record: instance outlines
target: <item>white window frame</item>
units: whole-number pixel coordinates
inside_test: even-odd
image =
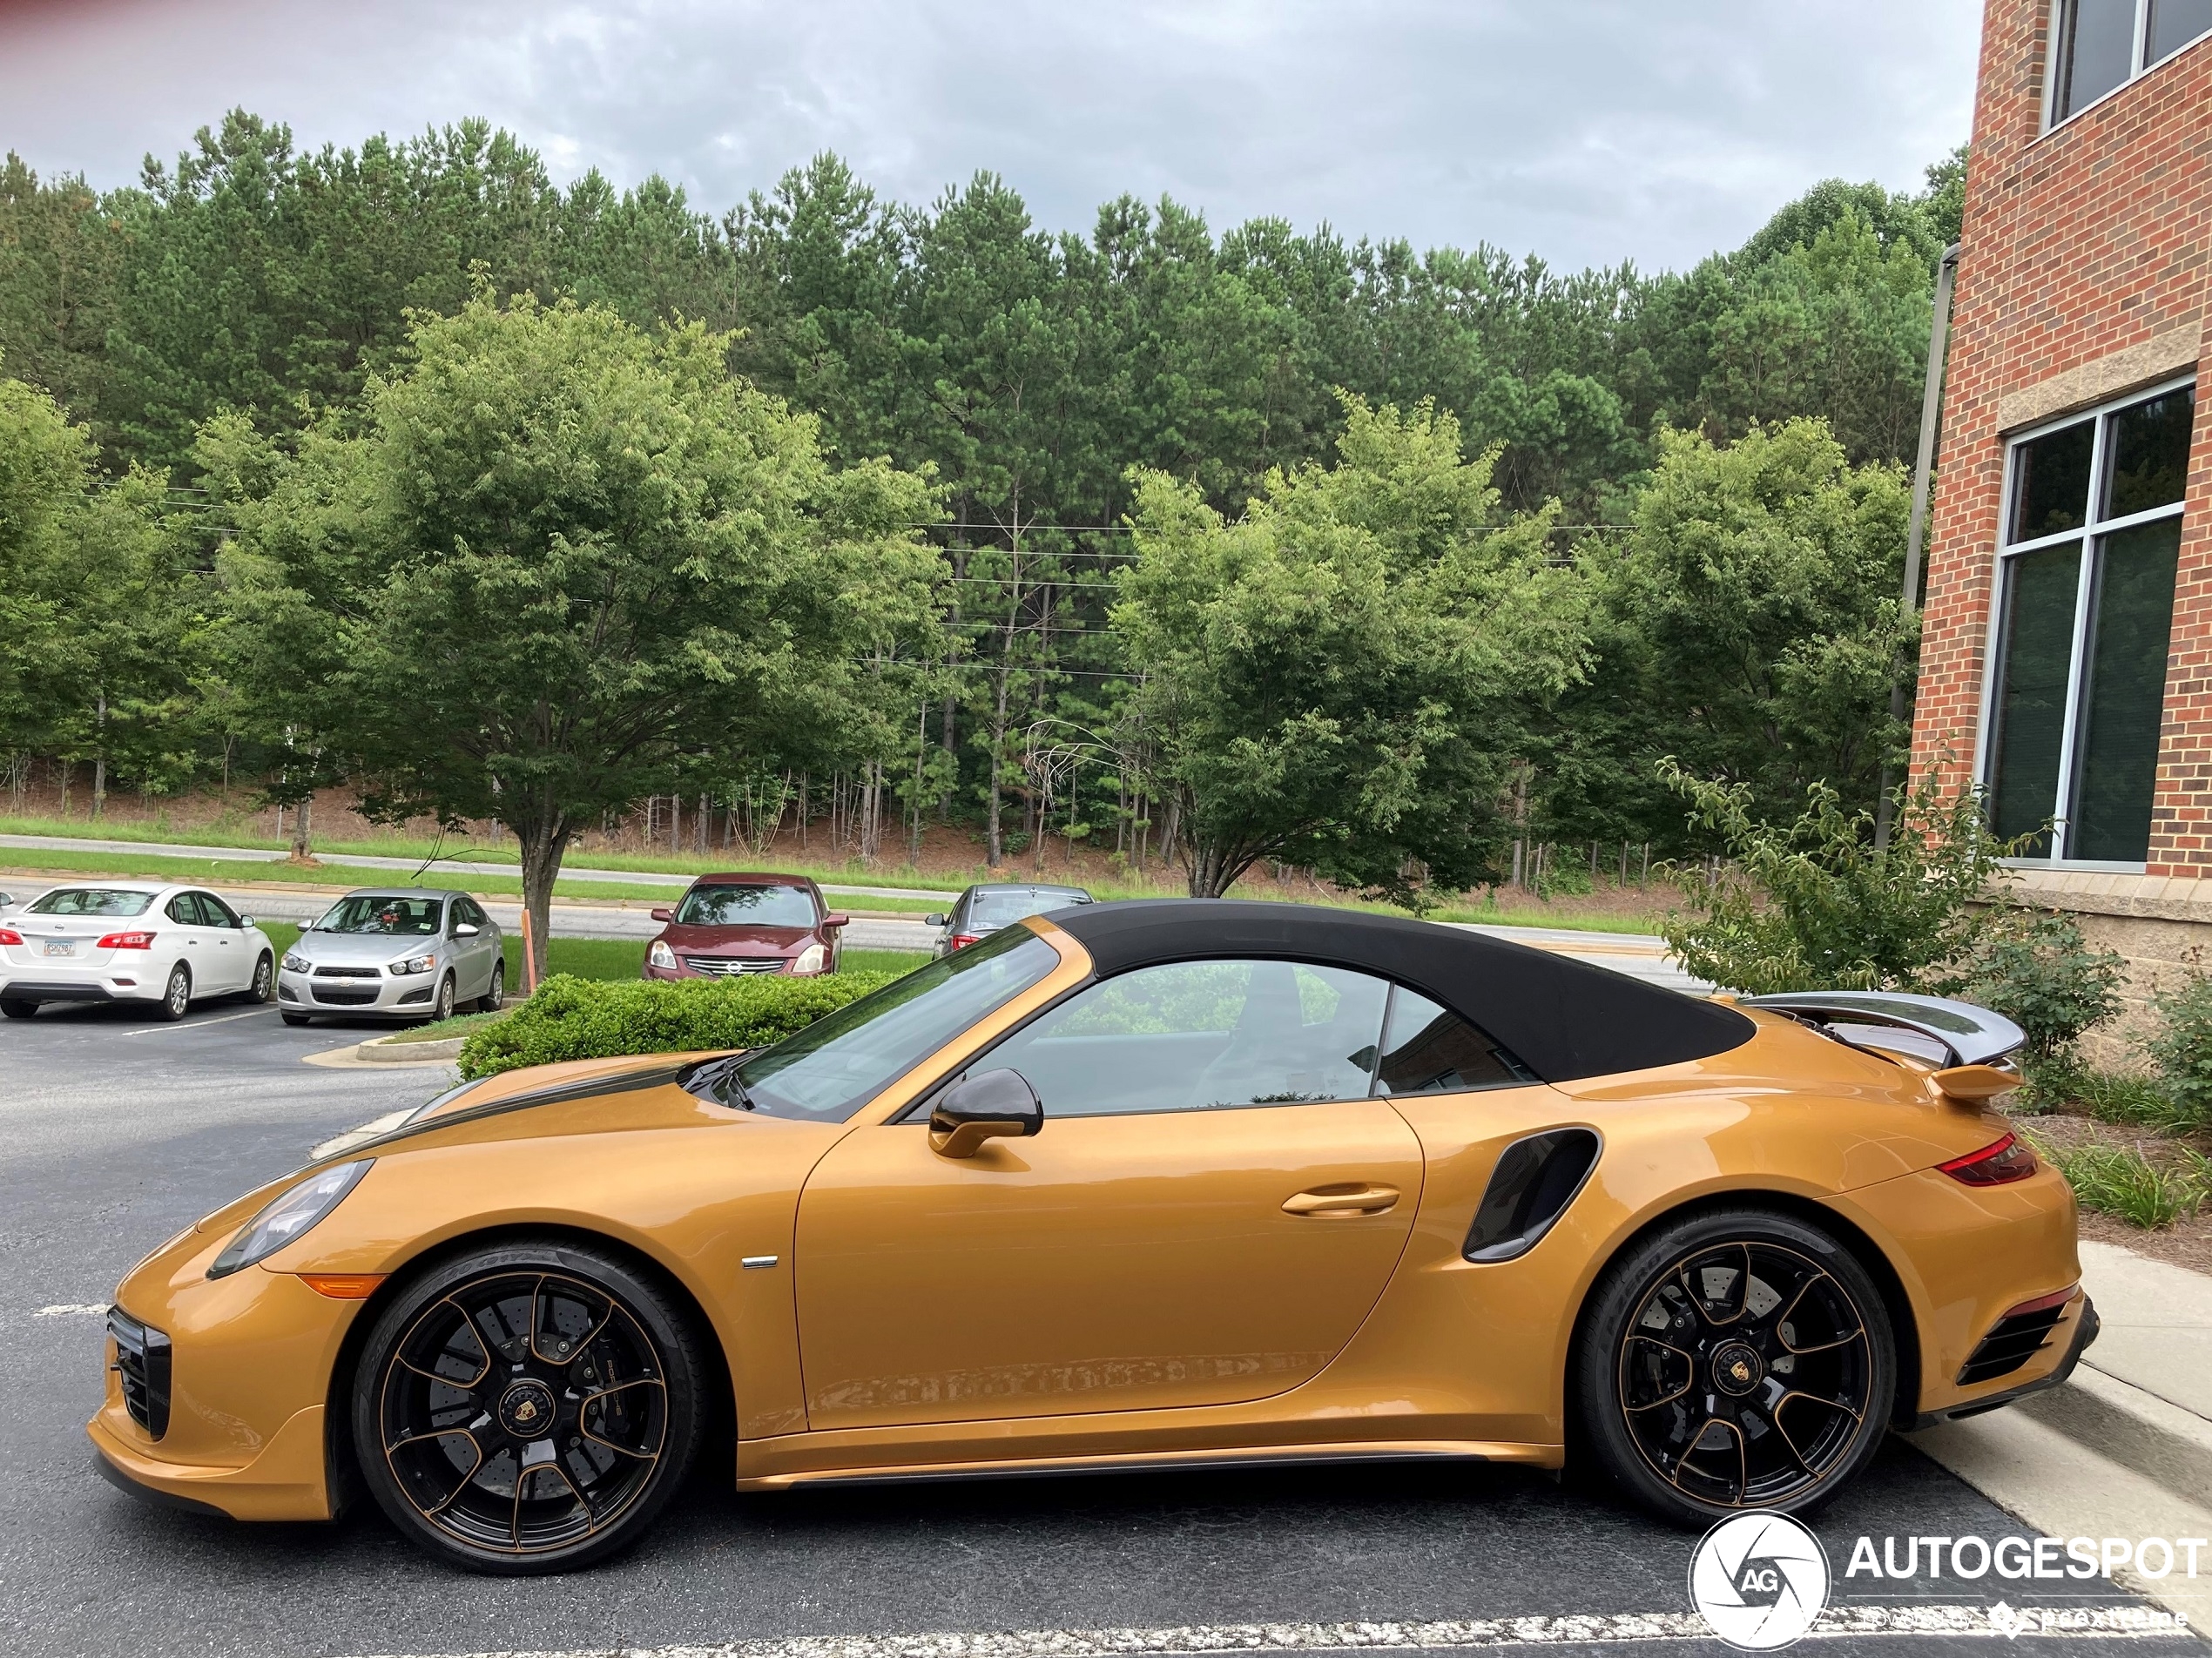
[[[2211,28],[2174,48],[2162,57],[2147,62],[2150,15],[2155,0],[2135,0],[2129,72],[2119,84],[2060,118],[2056,112],[2059,95],[2058,70],[2061,50],[2061,32],[2068,0],[2049,0],[2041,125],[2044,134],[2058,131],[2127,89],[2139,78],[2212,36]]]
[[[2091,643],[2088,614],[2098,543],[2105,537],[2139,525],[2182,516],[2183,500],[2114,518],[2096,517],[2105,493],[2106,443],[2111,415],[2177,390],[2195,388],[2195,372],[2142,388],[2090,408],[2071,412],[2006,435],[1996,556],[1985,632],[1984,666],[1973,776],[1985,796],[1991,788],[1996,756],[1991,741],[2003,660],[2002,630],[2010,577],[2006,564],[2020,556],[2078,540],[2081,549],[2076,576],[2075,609],[2051,846],[2064,846],[2073,826],[2063,812],[2073,803],[2074,771],[2079,759],[2079,725]],[[2015,543],[2008,541],[2020,455],[2024,446],[2056,430],[2094,421],[2085,518],[2080,527]],[[2056,855],[2002,859],[2010,867],[2142,873],[2147,862],[2069,859]]]

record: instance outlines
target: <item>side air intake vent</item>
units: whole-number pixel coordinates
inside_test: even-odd
[[[1595,1168],[1602,1147],[1597,1133],[1585,1128],[1568,1128],[1546,1131],[1513,1142],[1500,1156],[1462,1251],[1470,1262],[1494,1263],[1514,1259],[1534,1247],[1570,1204]]]
[[[130,1414],[153,1440],[165,1436],[170,1416],[172,1351],[167,1335],[130,1317],[117,1307],[111,1307],[108,1316],[109,1333],[115,1348],[114,1367],[118,1373],[125,1403]]]

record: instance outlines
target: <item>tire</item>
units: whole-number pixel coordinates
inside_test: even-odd
[[[430,1017],[431,1023],[442,1022],[454,1015],[455,1002],[455,982],[454,975],[449,971],[441,981]]]
[[[258,960],[249,987],[239,994],[240,1000],[252,1004],[265,1004],[274,998],[275,987],[273,963],[270,955],[265,953]]]
[[[485,994],[476,1000],[476,1010],[481,1013],[494,1013],[501,1010],[504,1005],[505,993],[504,965],[502,960],[496,961]]]
[[[9,1019],[25,1020],[36,1016],[39,1005],[35,1000],[12,999],[0,999],[0,1015]]]
[[[1852,1251],[1812,1223],[1764,1209],[1732,1206],[1669,1223],[1625,1252],[1594,1288],[1578,1338],[1573,1391],[1583,1442],[1598,1467],[1631,1500],[1671,1523],[1698,1530],[1747,1508],[1808,1514],[1838,1496],[1878,1450],[1889,1422],[1898,1375],[1894,1338],[1883,1297]]]
[[[408,1539],[449,1564],[484,1574],[527,1576],[577,1569],[636,1545],[687,1477],[707,1414],[700,1388],[709,1372],[691,1324],[657,1287],[612,1255],[551,1238],[480,1248],[445,1260],[406,1285],[371,1327],[354,1378],[352,1420],[360,1466],[381,1507]],[[482,1337],[487,1327],[506,1333],[496,1348]]]
[[[179,961],[172,969],[161,1000],[157,1005],[157,1017],[172,1022],[182,1020],[190,1009],[192,977],[188,966]]]
[[[305,1027],[310,1023],[310,1016],[305,1014],[293,1012],[287,1010],[280,1010],[280,1020],[286,1025],[291,1027]]]

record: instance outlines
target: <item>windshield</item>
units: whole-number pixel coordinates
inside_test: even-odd
[[[813,928],[819,917],[812,897],[806,888],[780,885],[696,885],[686,893],[676,916],[678,925],[708,927],[774,927]]]
[[[330,933],[389,936],[436,936],[440,927],[443,900],[428,897],[355,894],[343,899],[321,918],[311,930]]]
[[[115,917],[130,917],[145,913],[157,894],[149,892],[106,888],[64,888],[44,893],[28,907],[30,913],[61,915]]]
[[[1089,902],[1089,895],[1062,891],[1030,892],[979,892],[971,901],[970,921],[981,927],[1001,927],[1031,916]]]
[[[1049,974],[1060,960],[1053,947],[1025,928],[1015,928],[975,947],[935,960],[826,1017],[735,1068],[746,1100],[728,1099],[773,1115],[842,1122],[881,1089],[979,1020]]]

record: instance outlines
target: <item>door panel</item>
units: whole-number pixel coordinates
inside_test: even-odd
[[[1282,1393],[1319,1372],[1355,1332],[1393,1272],[1419,1203],[1423,1164],[1416,1136],[1386,1102],[1367,1100],[1053,1119],[1034,1138],[989,1141],[972,1159],[936,1156],[921,1123],[869,1127],[847,1136],[820,1163],[801,1195],[795,1251],[801,1344],[811,1428],[826,1429],[1229,1404]],[[1324,1201],[1294,1215],[1285,1203],[1318,1191]],[[1379,1209],[1374,1187],[1398,1190],[1396,1203]],[[1341,1208],[1326,1203],[1331,1187],[1352,1195]]]

